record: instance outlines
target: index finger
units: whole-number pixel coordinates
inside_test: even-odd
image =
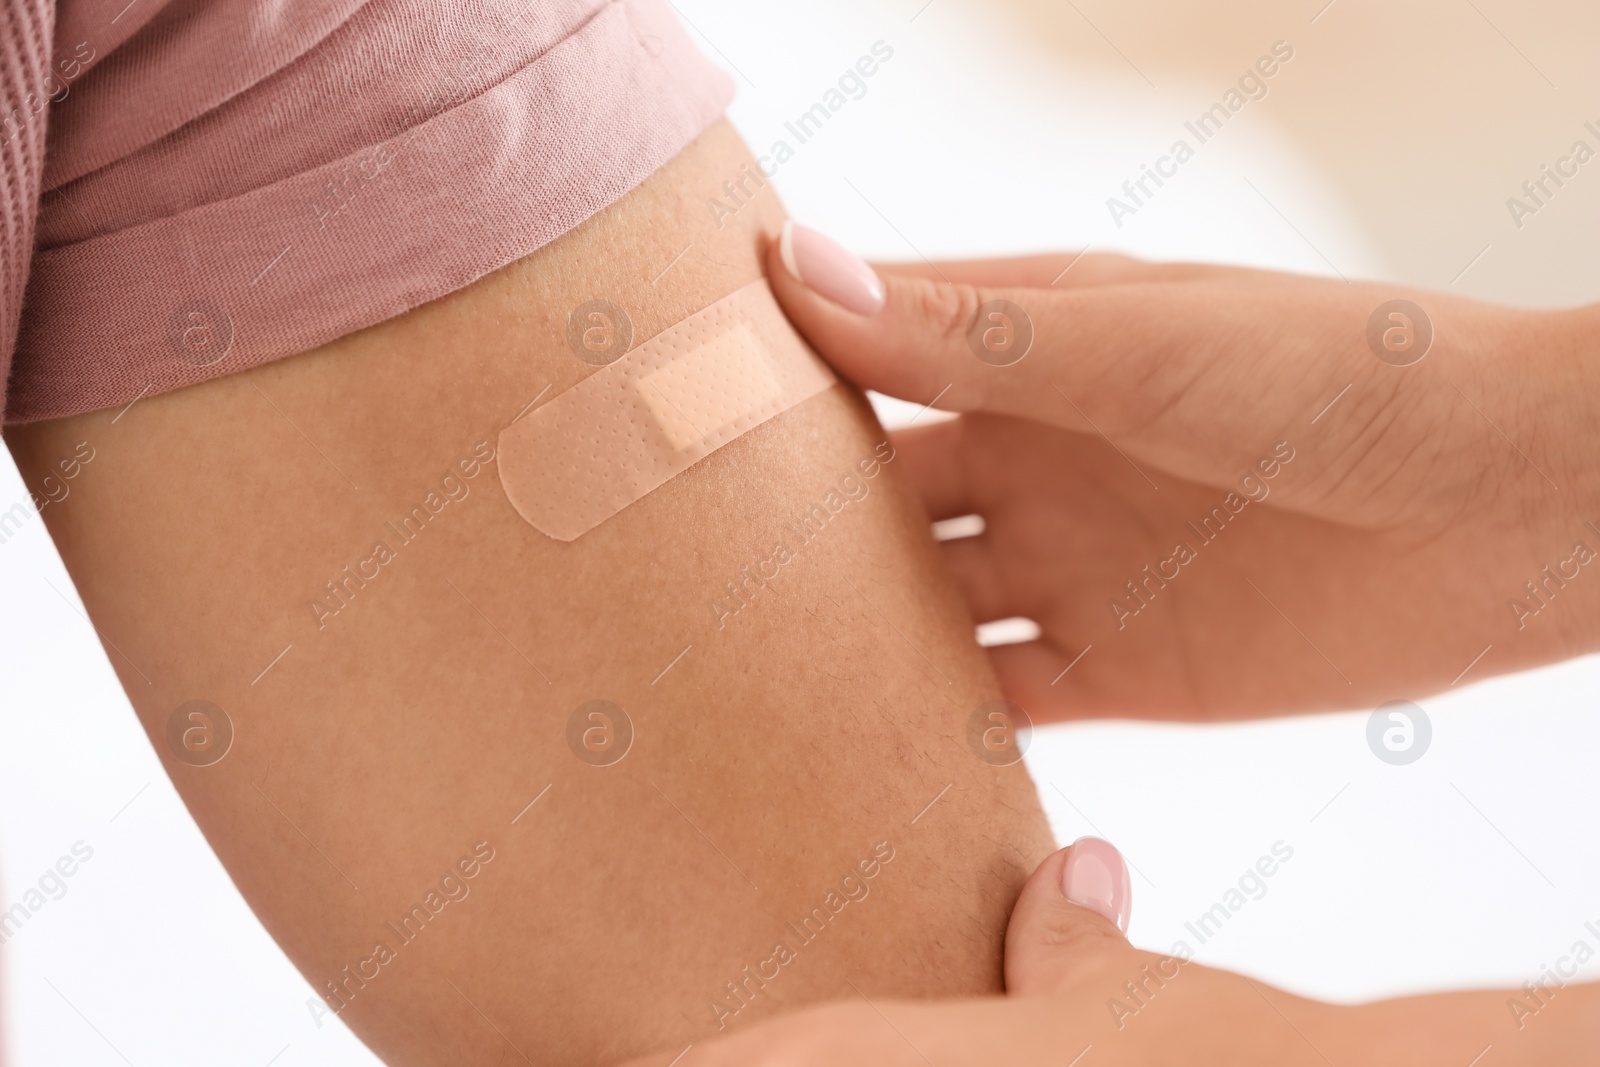
[[[827,270],[849,254],[820,235],[787,225],[788,256],[780,246],[768,253],[771,287],[794,324],[835,368],[862,387],[956,412],[982,411],[1031,419],[1069,431],[1102,436],[1128,455],[1189,479],[1212,484],[1294,421],[1358,376],[1382,370],[1363,342],[1367,312],[1378,300],[1373,288],[1278,275],[1271,284],[1233,273],[1178,283],[1156,281],[1065,289],[986,285],[894,273],[871,279],[878,293],[844,294],[856,311],[832,298]],[[819,240],[828,246],[820,256],[807,253]],[[803,280],[810,266],[823,276]]]
[[[1117,253],[1095,252],[1086,247],[1076,252],[973,260],[876,262],[871,265],[880,274],[922,278],[932,281],[959,282],[988,287],[1056,288],[1061,289],[1145,282],[1176,282],[1227,277],[1264,276],[1264,272],[1235,267],[1183,262],[1152,262]]]

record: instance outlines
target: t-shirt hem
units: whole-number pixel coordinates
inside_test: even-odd
[[[620,1],[496,86],[384,142],[239,196],[40,253],[35,258],[7,395],[6,424],[27,423],[110,408],[302,353],[456,291],[563,235],[633,189],[720,117],[732,95],[732,81],[705,60],[671,20],[641,21]]]

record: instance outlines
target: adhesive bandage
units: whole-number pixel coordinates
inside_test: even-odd
[[[757,280],[663,331],[511,424],[499,436],[496,466],[509,500],[524,520],[554,539],[573,541],[727,443],[831,386],[836,377],[789,326],[764,280]]]

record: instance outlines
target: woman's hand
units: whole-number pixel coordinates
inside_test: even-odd
[[[987,521],[982,535],[946,542],[947,556],[978,622],[1023,615],[1040,624],[1040,639],[991,650],[1005,692],[1037,719],[1106,714],[1203,718],[1366,706],[1596,649],[1600,599],[1600,495],[1596,490],[1596,373],[1582,346],[1595,332],[1595,312],[1538,313],[1499,308],[1432,293],[1236,269],[1143,263],[1117,256],[1047,257],[873,271],[822,235],[793,226],[768,256],[773,286],[791,319],[836,369],[863,387],[964,414],[894,434],[900,466],[915,480],[935,521],[977,512]]]
[[[1021,1067],[1312,1067],[1404,1064],[1408,1067],[1465,1067],[1492,1045],[1497,1066],[1575,1067],[1589,1062],[1600,1040],[1600,1000],[1593,985],[1551,991],[1544,1008],[1517,1017],[1504,1006],[1516,993],[1466,993],[1344,1008],[1303,999],[1244,977],[1210,969],[1177,955],[1163,956],[1134,949],[1122,935],[1128,912],[1128,876],[1119,854],[1104,841],[1085,839],[1048,857],[1025,884],[1008,928],[1005,971],[1008,997],[930,1003],[878,1000],[867,990],[842,990],[848,1001],[797,1013],[631,1066],[640,1067]]]
[[[693,1045],[673,1067],[869,1067],[993,1067],[1149,1065],[1181,1062],[1188,1067],[1273,1063],[1274,1067],[1324,1067],[1315,1049],[1295,1036],[1295,1029],[1323,1032],[1332,1009],[1178,959],[1135,950],[1124,937],[1130,890],[1126,865],[1112,845],[1087,838],[1046,858],[1024,887],[1007,931],[1005,972],[1008,997],[929,1003],[880,1000],[861,989],[840,1003],[796,1013],[713,1042]],[[664,1067],[671,1057],[648,1061],[650,1067]],[[1128,991],[1143,988],[1137,1000]]]

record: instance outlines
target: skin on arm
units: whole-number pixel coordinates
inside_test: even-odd
[[[552,245],[450,296],[313,352],[108,412],[13,428],[6,438],[30,487],[85,441],[96,457],[45,519],[134,706],[188,807],[250,904],[315,989],[343,999],[342,1017],[390,1064],[590,1063],[672,1048],[801,1005],[847,996],[922,997],[999,991],[1006,917],[1024,879],[1052,845],[1024,768],[990,766],[968,748],[968,719],[999,692],[913,494],[892,460],[864,479],[859,462],[881,455],[882,433],[861,396],[842,384],[761,425],[570,544],[544,537],[513,512],[484,453],[530,400],[559,393],[595,370],[566,347],[568,311],[597,297],[627,309],[637,343],[762,275],[760,252],[783,218],[774,193],[747,181],[748,202],[717,224],[704,201],[756,169],[739,138],[722,123],[625,198]],[[569,717],[592,699],[624,708],[635,734],[626,756],[607,767],[583,762],[569,745]],[[206,767],[179,760],[167,737],[175,710],[197,699],[223,708],[235,734],[226,756]],[[794,554],[732,613],[712,608],[783,540]],[[848,470],[861,487],[804,543],[784,526],[837,492]]]

